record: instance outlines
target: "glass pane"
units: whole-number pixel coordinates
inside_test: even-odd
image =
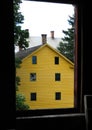
[[[37,57],[36,56],[32,56],[32,63],[35,64],[37,63]]]

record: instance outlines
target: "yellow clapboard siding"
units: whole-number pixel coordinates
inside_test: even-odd
[[[26,59],[22,61],[21,68],[17,69],[17,71],[16,75],[18,75],[21,79],[21,84],[19,87],[19,91],[16,93],[20,93],[24,95],[26,99],[26,103],[30,106],[30,109],[39,109],[64,108],[70,108],[74,107],[74,69],[72,69],[70,68],[74,66],[73,65],[65,59],[55,51],[47,45],[41,49],[30,55]],[[35,101],[31,101],[30,98],[30,93],[31,93],[34,92],[37,94],[37,100]],[[30,81],[30,73],[36,73],[36,77],[37,77],[36,81]],[[55,93],[57,92],[61,92],[61,100],[55,100]],[[60,73],[61,75],[61,80],[59,81],[55,81],[55,73]],[[33,55],[37,56],[37,64],[32,64],[32,57]],[[54,57],[57,56],[59,57],[59,64],[57,65],[54,64]]]

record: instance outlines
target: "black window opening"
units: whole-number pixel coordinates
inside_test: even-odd
[[[37,56],[32,56],[32,64],[37,64]]]
[[[55,81],[60,81],[61,79],[61,74],[59,73],[55,73]]]
[[[31,93],[30,96],[30,100],[32,101],[36,101],[36,93]]]
[[[56,92],[55,95],[55,100],[61,100],[61,92]]]
[[[59,64],[59,57],[55,57],[55,64]]]
[[[36,73],[30,73],[30,81],[36,81]]]

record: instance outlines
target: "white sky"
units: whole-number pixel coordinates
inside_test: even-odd
[[[71,17],[74,12],[74,6],[69,4],[64,4],[45,2],[28,1],[23,1],[21,5],[20,6],[20,10],[22,14],[24,17],[24,24],[22,25],[23,29],[29,29],[30,35],[31,36],[41,36],[41,34],[47,34],[48,36],[50,35],[50,31],[54,30],[55,32],[55,37],[62,37],[62,34],[63,36],[62,30],[67,30],[68,27],[69,29],[69,25],[67,20],[68,20],[70,15]]]

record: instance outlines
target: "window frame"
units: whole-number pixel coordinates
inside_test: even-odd
[[[55,56],[54,60],[55,64],[54,62],[55,65],[59,65],[59,57],[57,56]]]
[[[55,100],[61,100],[61,92],[55,92]]]
[[[75,107],[74,108],[64,109],[60,108],[62,109],[57,109],[51,110],[53,109],[48,110],[50,109],[46,110],[48,109],[41,110],[36,110],[26,111],[25,113],[23,112],[18,112],[17,110],[17,117],[20,116],[20,117],[22,116],[26,116],[27,114],[31,116],[35,116],[45,114],[43,115],[49,114],[47,115],[52,114],[58,114],[56,113],[60,114],[79,113],[82,111],[83,111],[83,97],[82,82],[82,67],[81,62],[83,62],[83,60],[81,56],[82,54],[81,48],[83,47],[81,47],[82,45],[82,37],[81,24],[82,23],[78,20],[81,19],[82,14],[82,10],[80,4],[77,3],[77,1],[65,0],[67,1],[61,0],[61,2],[57,0],[58,1],[54,0],[51,0],[53,1],[48,1],[53,3],[68,4],[75,4],[73,5],[77,8],[75,8],[76,18],[75,27],[76,25],[75,38],[76,36],[75,41],[75,64],[74,68],[75,72],[75,77],[74,81],[76,85],[74,87],[74,91],[75,95],[74,100],[75,101],[74,104]],[[40,1],[38,2],[43,2],[39,0],[36,2]],[[49,2],[45,0],[44,2]],[[81,45],[80,45],[76,43],[80,43]],[[39,114],[37,114],[38,112],[39,111]]]
[[[30,81],[35,82],[37,80],[37,76],[36,73],[32,72],[34,73],[30,73]],[[32,80],[32,74],[34,78]]]
[[[61,81],[61,74],[59,73],[55,73],[55,81]]]
[[[35,92],[31,92],[30,95],[30,101],[36,101],[37,99],[37,93]]]
[[[37,56],[32,56],[32,64],[37,64]]]

